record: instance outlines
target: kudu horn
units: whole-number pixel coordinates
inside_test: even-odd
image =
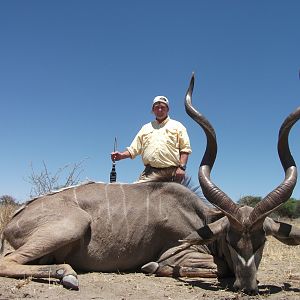
[[[192,96],[194,85],[194,74],[193,72],[189,87],[186,94],[185,101],[185,108],[188,115],[201,126],[204,131],[207,140],[205,153],[202,159],[199,169],[198,175],[201,188],[204,195],[207,199],[210,202],[224,213],[230,220],[235,227],[240,228],[242,224],[241,224],[237,218],[238,210],[238,206],[222,191],[212,182],[210,178],[210,174],[216,158],[217,152],[217,143],[215,131],[209,121],[192,106]]]
[[[192,106],[192,96],[194,85],[194,72],[193,74],[185,98],[185,108],[188,115],[201,126],[204,131],[207,140],[205,153],[200,164],[198,176],[203,193],[207,200],[223,212],[229,218],[230,222],[236,229],[240,229],[245,226],[251,230],[255,228],[259,224],[275,209],[283,203],[288,200],[292,193],[297,180],[297,171],[295,162],[290,152],[288,140],[289,133],[294,124],[300,119],[300,107],[298,108],[286,118],[281,127],[279,132],[278,145],[278,152],[280,160],[285,172],[285,178],[281,184],[256,205],[248,219],[242,223],[239,219],[239,209],[238,205],[211,181],[210,174],[216,158],[217,152],[217,143],[215,131],[209,121]]]
[[[295,162],[292,155],[290,151],[288,138],[291,129],[295,123],[299,120],[300,116],[300,107],[299,107],[287,117],[283,123],[279,131],[278,143],[277,147],[280,160],[282,165],[285,172],[285,177],[282,183],[255,206],[254,210],[250,213],[249,219],[250,223],[254,226],[260,223],[274,210],[289,199],[292,193],[297,181],[297,170]]]

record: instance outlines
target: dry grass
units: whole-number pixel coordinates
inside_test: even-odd
[[[300,251],[299,253],[300,247],[300,246],[288,246],[280,242],[274,238],[273,237],[269,237],[265,247],[264,254],[264,256],[268,257],[268,259],[276,261],[282,261],[287,259],[287,258],[293,261],[293,259],[299,259]],[[295,219],[297,220],[280,220],[289,224],[294,225],[300,228],[300,219]]]
[[[18,205],[8,204],[1,204],[0,207],[0,233],[1,233],[6,225],[10,220],[12,215],[17,208],[19,207]]]
[[[284,244],[272,237],[269,237],[265,247],[262,260],[259,269],[258,274],[258,278],[262,283],[267,284],[281,285],[284,291],[289,281],[299,282],[300,278],[300,245],[296,246],[289,246]],[[300,219],[295,220],[286,220],[285,219],[286,223],[292,224],[300,228]]]

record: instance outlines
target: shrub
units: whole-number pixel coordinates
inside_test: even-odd
[[[11,196],[7,195],[4,195],[0,197],[0,205],[17,205],[16,199]]]
[[[263,199],[262,198],[257,196],[245,196],[241,198],[240,198],[237,203],[240,205],[246,205],[252,207],[253,207],[259,202]]]
[[[300,217],[300,201],[293,198],[290,198],[289,200],[282,204],[282,205],[272,212],[271,217],[282,217],[291,218],[295,219]],[[247,196],[240,198],[238,202],[237,203],[241,205],[246,205],[252,207],[253,207],[259,202],[262,200],[262,197],[252,196]]]
[[[13,197],[6,195],[4,195],[0,197],[0,232],[2,232],[4,228],[11,218],[11,217],[14,212],[19,206],[19,205]]]
[[[296,218],[300,217],[300,211],[299,209],[300,203],[299,203],[300,201],[293,198],[290,198],[288,201],[283,204],[273,212],[280,217]],[[298,206],[298,210],[297,208]]]
[[[78,184],[80,176],[83,171],[83,166],[84,160],[80,162],[72,164],[68,164],[57,170],[54,174],[50,172],[45,162],[43,160],[43,167],[41,171],[37,172],[34,169],[32,165],[31,166],[32,172],[30,176],[28,176],[27,181],[32,185],[32,189],[30,195],[31,198],[46,194],[54,190],[58,190],[58,189]]]

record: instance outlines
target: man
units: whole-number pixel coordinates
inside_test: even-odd
[[[143,126],[134,139],[129,147],[123,152],[111,152],[111,160],[116,161],[128,158],[134,159],[137,155],[141,155],[145,168],[141,175],[140,174],[139,182],[151,180],[152,175],[163,171],[170,178],[177,182],[181,182],[184,178],[189,154],[192,152],[191,150],[189,138],[185,127],[180,122],[173,120],[168,116],[169,110],[169,102],[166,96],[158,96],[153,99],[152,110],[155,116],[155,120]]]

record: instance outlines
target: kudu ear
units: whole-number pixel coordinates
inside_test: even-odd
[[[217,239],[218,239],[224,234],[225,234],[230,224],[227,217],[226,216],[214,222],[204,226],[193,232],[184,239],[179,242],[186,243],[191,245],[200,244],[206,244],[212,242]]]
[[[266,218],[263,225],[265,231],[267,235],[271,235],[273,236],[281,242],[288,245],[300,245],[300,229],[293,225],[288,224],[283,222],[274,221],[274,220],[270,218]]]

